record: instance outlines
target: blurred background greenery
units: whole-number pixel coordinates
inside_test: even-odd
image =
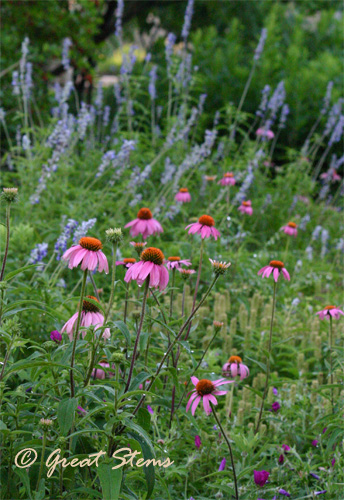
[[[194,65],[198,67],[198,90],[207,94],[204,119],[205,125],[213,119],[214,112],[232,103],[237,106],[252,65],[254,50],[263,27],[268,28],[268,37],[259,66],[254,75],[245,103],[243,111],[254,114],[259,104],[263,87],[267,84],[274,88],[280,81],[284,81],[290,111],[287,128],[283,130],[280,142],[285,148],[301,146],[318,115],[328,82],[333,81],[332,103],[343,95],[342,60],[343,30],[343,2],[334,0],[278,1],[263,0],[255,1],[240,0],[210,1],[196,0],[189,41]],[[53,100],[52,83],[63,76],[63,67],[61,63],[62,40],[68,36],[72,41],[71,52],[74,82],[78,91],[88,92],[81,97],[90,102],[94,82],[102,76],[105,84],[112,84],[120,70],[121,58],[114,32],[117,0],[10,1],[2,2],[2,39],[1,72],[2,78],[1,97],[7,113],[16,107],[11,91],[11,73],[19,63],[21,43],[26,35],[30,40],[30,60],[33,64],[33,74],[37,104],[42,114],[49,113]],[[146,54],[151,52],[155,62],[164,64],[165,39],[169,32],[174,32],[181,43],[180,31],[187,1],[143,1],[125,1],[123,20],[124,42],[128,49],[133,43],[137,48],[137,74],[141,74]],[[107,93],[109,101],[113,98],[112,86]]]

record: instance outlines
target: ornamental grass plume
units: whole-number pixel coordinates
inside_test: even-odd
[[[283,230],[285,234],[296,237],[297,235],[297,224],[293,222],[288,222],[288,224],[282,227],[281,230]]]
[[[89,295],[83,301],[81,316],[80,327],[84,327],[87,328],[91,326],[95,326],[95,331],[103,326],[104,322],[104,316],[100,313],[100,309],[94,304],[87,300],[87,298],[91,299],[96,302],[99,302],[97,298]],[[68,334],[70,341],[72,341],[74,337],[74,327],[78,319],[79,313],[77,312],[65,323],[61,331],[62,333],[65,332]],[[105,328],[101,336],[105,339],[110,339],[110,328]],[[85,337],[87,331],[83,331],[82,336]]]
[[[155,219],[153,217],[152,213],[149,208],[141,208],[137,214],[137,218],[130,222],[123,227],[130,228],[130,235],[135,237],[141,234],[144,240],[150,236],[156,234],[162,233],[163,229],[160,223]]]
[[[212,237],[216,240],[220,237],[220,233],[215,227],[215,221],[211,216],[207,215],[202,215],[199,219],[197,223],[193,223],[187,226],[185,229],[189,229],[188,234],[200,234],[202,239]]]
[[[242,213],[252,216],[253,213],[252,204],[250,200],[246,201],[242,201],[241,206],[237,208]]]
[[[63,254],[62,259],[69,262],[68,266],[71,270],[76,267],[81,263],[81,268],[84,272],[85,270],[94,271],[98,267],[99,272],[103,271],[108,275],[109,269],[107,258],[101,250],[103,245],[99,239],[91,237],[83,237],[79,240],[79,244],[71,247]]]
[[[231,377],[236,378],[234,377],[239,376],[241,381],[242,380],[243,380],[249,376],[249,370],[247,366],[242,363],[242,359],[238,356],[231,356],[228,361],[228,362],[223,365],[222,369],[222,373],[224,377]]]
[[[142,286],[148,276],[149,278],[149,287],[154,288],[159,288],[161,292],[166,288],[169,281],[169,274],[164,264],[164,255],[160,249],[152,247],[147,247],[141,254],[140,261],[133,264],[126,273],[124,281],[128,283],[133,280],[137,282],[139,286]]]
[[[180,188],[178,193],[176,194],[174,200],[180,203],[187,203],[191,202],[191,196],[187,188]]]

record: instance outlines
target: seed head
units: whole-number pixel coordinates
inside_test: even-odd
[[[3,188],[3,191],[1,197],[3,199],[8,203],[12,203],[17,201],[18,199],[18,188],[13,187],[11,188]]]
[[[122,230],[121,228],[110,228],[105,231],[107,241],[108,241],[113,244],[119,244],[121,243],[123,239],[123,235]]]

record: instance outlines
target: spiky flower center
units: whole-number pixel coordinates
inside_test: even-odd
[[[214,220],[211,216],[207,215],[203,215],[199,218],[198,222],[203,225],[205,225],[211,227],[215,225],[215,221]]]
[[[172,257],[168,257],[168,261],[173,262],[178,262],[182,259],[178,256],[170,256]]]
[[[83,311],[88,312],[99,312],[99,308],[97,306],[90,302],[86,300],[88,298],[93,300],[97,302],[99,302],[97,298],[93,296],[89,295],[88,295],[84,301],[83,299]]]
[[[149,220],[153,218],[152,212],[147,208],[142,208],[138,211],[137,218],[138,218],[142,220]]]
[[[188,193],[188,189],[186,188],[180,188],[179,191],[181,193]]]
[[[236,364],[242,363],[242,359],[238,356],[237,356],[234,355],[229,358],[228,363],[238,363]]]
[[[100,240],[96,238],[90,237],[82,237],[79,241],[79,245],[85,249],[90,250],[96,252],[102,249],[102,244]]]
[[[251,206],[251,202],[249,201],[243,201],[242,204],[243,206],[247,207]]]
[[[284,268],[284,263],[280,261],[276,260],[271,260],[273,261],[270,261],[269,265],[272,267],[280,269]]]
[[[134,264],[136,261],[136,259],[134,258],[124,258],[123,260],[124,264]]]
[[[136,248],[143,248],[148,244],[145,242],[133,242],[133,246]]]
[[[146,249],[141,253],[141,260],[145,262],[152,262],[157,265],[162,265],[164,260],[164,255],[160,249],[152,247],[150,247]]]
[[[327,306],[323,309],[327,310],[331,310],[336,309],[336,306],[330,305],[328,306]]]
[[[233,173],[225,173],[224,176],[226,178],[233,178],[234,177]]]
[[[210,380],[206,379],[200,379],[196,386],[196,390],[199,396],[204,396],[210,394],[215,390],[215,386],[214,385]]]
[[[293,222],[288,222],[288,227],[295,228],[293,229],[297,228],[297,224]]]

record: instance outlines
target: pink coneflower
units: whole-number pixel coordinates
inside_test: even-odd
[[[191,412],[193,416],[199,403],[203,398],[203,404],[204,410],[207,415],[210,415],[211,411],[210,402],[214,405],[218,404],[215,396],[223,395],[227,393],[227,391],[216,390],[220,386],[229,383],[233,383],[233,381],[229,381],[224,379],[219,379],[213,382],[207,379],[202,379],[200,380],[194,376],[190,378],[195,388],[191,395],[186,407],[187,412],[192,404]]]
[[[163,229],[161,225],[158,221],[154,219],[151,211],[147,208],[141,208],[137,214],[137,218],[130,222],[124,226],[126,228],[131,227],[130,232],[131,236],[135,237],[140,234],[142,234],[143,239],[147,239],[147,237],[156,234],[162,233]]]
[[[90,237],[82,237],[80,240],[78,245],[74,245],[65,252],[62,257],[65,261],[69,261],[68,267],[72,269],[81,263],[81,268],[84,272],[85,270],[94,271],[98,267],[98,271],[101,272],[104,270],[106,274],[109,272],[108,262],[106,257],[102,251],[102,242],[96,238]]]
[[[167,261],[165,261],[166,267],[169,269],[179,269],[183,266],[181,265],[187,266],[187,267],[191,265],[191,262],[188,260],[183,260],[178,256],[170,256],[172,257],[168,257]]]
[[[207,238],[213,236],[215,240],[220,236],[220,232],[214,227],[215,223],[214,219],[208,215],[202,215],[199,219],[197,223],[189,224],[185,229],[190,228],[188,232],[190,234],[200,234],[202,239]]]
[[[242,201],[242,203],[240,207],[238,207],[238,210],[242,213],[244,213],[251,216],[253,213],[252,204],[250,200],[246,201]]]
[[[273,139],[274,137],[274,132],[270,130],[266,130],[263,128],[258,128],[256,132],[256,135],[259,137],[263,137],[269,140]]]
[[[296,237],[297,235],[297,224],[293,222],[288,222],[288,224],[287,225],[282,227],[281,230],[283,230],[285,234]]]
[[[92,303],[86,300],[83,300],[83,309],[81,313],[81,318],[80,327],[88,327],[92,325],[96,327],[95,330],[103,326],[104,322],[104,316],[99,312],[100,310]],[[66,322],[61,331],[62,333],[66,332],[68,335],[71,342],[73,339],[73,335],[74,325],[76,325],[78,317],[78,311]],[[106,328],[102,335],[104,339],[110,338],[110,329]],[[92,296],[86,296],[86,299],[89,298],[97,302],[98,302],[97,298]],[[87,331],[83,331],[82,336],[85,337]]]
[[[337,182],[341,180],[341,176],[338,174],[337,173],[335,169],[330,169],[329,171],[322,174],[320,176],[321,179],[327,179],[327,178],[333,182]]]
[[[175,201],[182,203],[187,203],[191,202],[191,196],[187,188],[181,188],[177,194],[175,196]]]
[[[177,271],[179,271],[183,279],[188,279],[191,275],[196,273],[196,271],[192,269],[184,269],[178,268]]]
[[[321,320],[328,319],[331,317],[337,319],[339,319],[340,315],[344,315],[344,312],[335,306],[331,305],[330,305],[328,306],[327,306],[322,310],[316,313],[319,317]]]
[[[224,364],[222,369],[222,373],[224,377],[233,377],[240,376],[240,380],[243,380],[249,376],[249,370],[247,366],[242,363],[242,359],[238,356],[231,356],[228,361],[228,362]]]
[[[135,280],[141,286],[145,281],[148,276],[150,276],[149,286],[155,288],[159,287],[160,291],[165,289],[169,280],[169,273],[163,264],[164,260],[164,255],[161,250],[153,247],[149,247],[141,253],[141,260],[130,267],[125,276],[124,280],[128,283],[132,280]]]
[[[127,267],[125,268],[130,268],[132,265],[136,263],[136,259],[134,258],[125,258],[121,261],[116,261],[116,266],[121,265]]]
[[[103,370],[99,368],[95,368],[92,372],[92,378],[95,379],[104,380],[106,377],[106,372]],[[109,363],[105,361],[102,361],[98,364],[104,368],[110,368],[110,364]],[[113,375],[113,373],[108,374],[111,375]]]
[[[236,182],[234,177],[233,173],[228,172],[223,175],[223,178],[218,181],[218,184],[220,184],[223,186],[228,186],[226,185],[234,186]]]
[[[258,271],[258,275],[262,274],[262,278],[269,277],[272,272],[273,274],[273,278],[276,283],[279,277],[281,271],[283,275],[283,276],[286,280],[290,281],[290,276],[288,272],[285,268],[283,262],[275,260],[270,261],[269,266],[265,266]]]
[[[135,250],[138,255],[139,256],[140,256],[144,248],[146,247],[147,243],[148,242],[129,242],[131,243],[129,244],[133,246]]]

